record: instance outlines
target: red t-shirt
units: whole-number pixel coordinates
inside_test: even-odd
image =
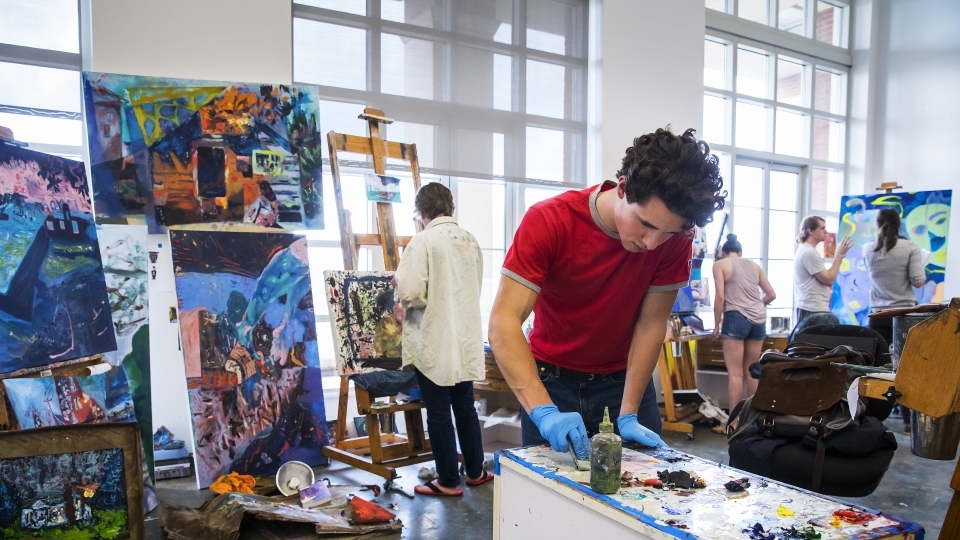
[[[564,368],[593,373],[610,373],[625,369],[634,327],[639,316],[641,303],[647,291],[674,291],[686,286],[690,277],[691,240],[681,235],[675,235],[652,251],[637,253],[627,251],[616,234],[603,227],[596,207],[597,187],[567,192],[533,205],[524,216],[500,272],[539,293],[534,309],[535,317],[529,345],[535,358]],[[601,186],[603,192],[617,185],[609,182]]]

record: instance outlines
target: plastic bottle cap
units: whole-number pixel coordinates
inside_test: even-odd
[[[613,433],[614,431],[613,425],[610,420],[609,413],[609,407],[605,407],[603,419],[599,426],[599,431],[602,433]]]
[[[288,481],[288,485],[291,489],[295,489],[298,488],[300,484],[300,480],[297,478],[292,478]]]

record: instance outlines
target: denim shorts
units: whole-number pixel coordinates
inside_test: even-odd
[[[721,332],[722,337],[726,339],[762,341],[766,335],[766,323],[753,323],[747,319],[744,315],[737,311],[728,311],[724,313]]]

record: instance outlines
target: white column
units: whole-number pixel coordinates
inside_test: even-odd
[[[597,10],[603,20],[599,62],[602,66],[602,83],[595,87],[602,101],[599,105],[601,162],[598,168],[603,179],[612,179],[619,168],[626,148],[631,145],[634,138],[670,124],[674,133],[679,134],[689,128],[702,129],[705,8],[703,0],[602,0],[602,9]]]

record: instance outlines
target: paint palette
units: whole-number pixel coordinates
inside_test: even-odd
[[[627,448],[623,449],[622,472],[632,474],[631,487],[623,487],[614,495],[600,495],[589,488],[589,473],[574,469],[568,456],[544,446],[507,450],[497,454],[498,461],[510,460],[540,475],[565,485],[677,537],[705,539],[740,538],[807,538],[861,540],[886,538],[923,530],[919,525],[882,514],[876,511],[839,503],[812,493],[669,449],[655,450],[644,453]],[[701,489],[656,487],[654,480],[659,480],[658,472],[689,471],[704,481],[707,486]],[[726,488],[725,484],[746,477],[750,485],[746,490],[734,491]]]

